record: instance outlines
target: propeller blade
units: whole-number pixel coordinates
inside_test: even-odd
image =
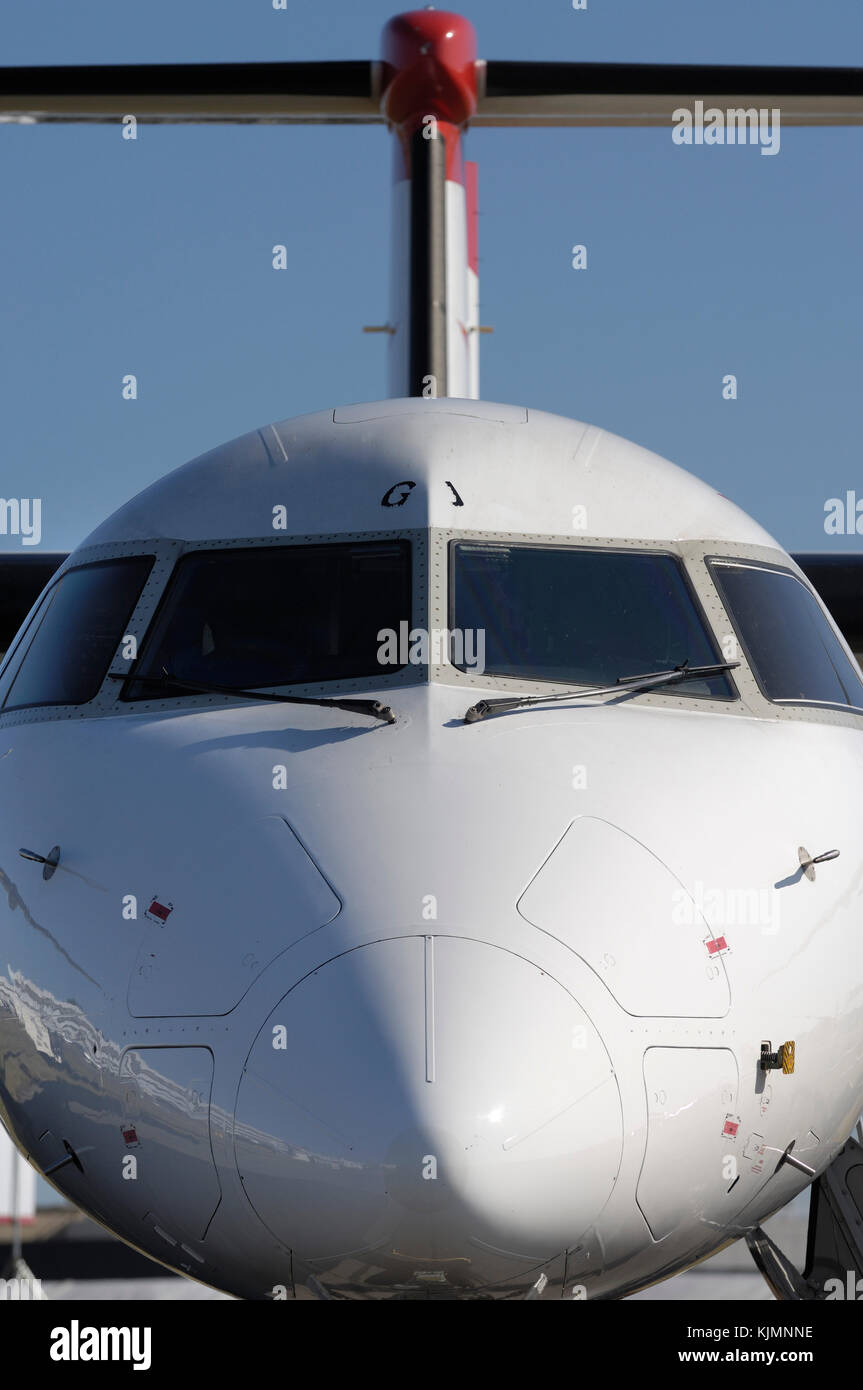
[[[21,123],[54,122],[113,122],[130,113],[142,122],[337,123],[380,123],[383,119],[379,107],[379,63],[367,61],[287,62],[21,67],[0,67],[0,121]]]
[[[688,65],[491,61],[481,66],[478,110],[472,126],[671,126],[673,110],[702,100],[705,108],[779,108],[783,125],[863,125],[863,68]]]

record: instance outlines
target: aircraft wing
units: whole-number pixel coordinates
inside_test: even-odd
[[[863,552],[855,553],[809,553],[795,554],[793,557],[822,598],[855,655],[859,664],[863,665]]]

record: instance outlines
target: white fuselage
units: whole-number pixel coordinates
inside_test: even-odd
[[[808,1177],[779,1160],[787,1149],[818,1173],[843,1145],[863,1104],[860,800],[863,713],[768,702],[742,655],[733,702],[687,696],[685,688],[540,705],[466,725],[464,711],[480,698],[561,688],[431,664],[295,693],[381,699],[395,711],[391,726],[351,712],[203,694],[123,704],[109,681],[89,705],[0,712],[0,1098],[4,1120],[41,1170],[76,1154],[51,1180],[124,1238],[174,1267],[242,1296],[522,1295],[545,1273],[545,1296],[621,1296],[704,1257],[798,1194]],[[466,401],[395,401],[287,422],[215,451],[157,484],[95,532],[64,568],[115,555],[155,554],[156,564],[129,627],[141,642],[178,556],[194,548],[401,536],[413,543],[416,628],[448,626],[448,546],[457,537],[666,552],[680,558],[718,646],[730,629],[705,556],[797,568],[769,536],[719,495],[646,451],[574,422]],[[760,1070],[761,1043],[795,1042],[795,1071]],[[57,847],[61,865],[49,880],[17,850]],[[799,848],[841,851],[810,879],[800,871]],[[381,501],[398,482],[414,483],[396,508]],[[287,508],[287,528],[270,525],[277,506]]]

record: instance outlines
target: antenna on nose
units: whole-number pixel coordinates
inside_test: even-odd
[[[23,848],[19,848],[19,855],[25,859],[43,864],[43,879],[47,881],[53,876],[60,859],[60,846],[54,846],[46,857],[36,852]]]
[[[811,881],[815,880],[816,875],[814,865],[830,861],[839,857],[841,852],[837,849],[831,850],[814,857],[803,847],[799,847],[798,856],[803,873]]]

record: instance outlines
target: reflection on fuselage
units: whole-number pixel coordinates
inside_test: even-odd
[[[724,499],[645,451],[574,422],[471,403],[470,414],[433,401],[384,403],[356,424],[315,416],[242,439],[166,479],[95,532],[60,573],[98,597],[97,633],[79,602],[41,653],[58,615],[49,590],[0,675],[0,1098],[4,1117],[33,1160],[72,1199],[158,1260],[247,1298],[300,1295],[521,1297],[545,1275],[545,1295],[619,1296],[707,1254],[801,1190],[806,1177],[769,1159],[789,1146],[819,1172],[843,1142],[862,1104],[856,777],[863,771],[854,669],[835,630],[780,547]],[[392,726],[351,711],[149,687],[133,678],[183,661],[181,575],[201,572],[193,644],[199,663],[229,649],[242,586],[224,580],[231,566],[276,567],[291,547],[310,552],[333,621],[315,650],[363,656],[341,680],[325,669],[286,693],[385,700],[397,713]],[[398,627],[406,601],[413,630],[487,627],[488,670],[433,663],[373,670],[366,661],[382,627]],[[734,658],[731,673],[647,693],[599,696],[586,688],[645,668]],[[797,660],[768,605],[789,600],[809,611],[819,659]],[[581,698],[465,723],[465,711],[483,698],[563,692],[573,685]],[[399,595],[388,609],[386,583],[354,567],[370,556],[402,556]],[[761,1040],[796,1041],[794,1074],[760,1072]],[[760,902],[764,892],[782,909],[766,923],[723,915],[726,900]],[[800,872],[799,846],[842,851],[810,880]],[[267,656],[266,611],[250,594],[247,632]],[[223,683],[276,677],[241,653]],[[132,614],[111,607],[131,564],[140,583]],[[61,855],[52,877],[18,855],[21,846]],[[395,516],[380,502],[402,478],[415,481]],[[274,536],[268,521],[289,494],[291,532]],[[715,564],[735,569],[736,594],[721,595]],[[88,655],[75,669],[57,658],[62,640]],[[79,704],[55,703],[84,682],[95,686]],[[576,501],[595,529],[572,533]],[[327,546],[353,558],[328,572]],[[588,603],[574,576],[591,572]]]

